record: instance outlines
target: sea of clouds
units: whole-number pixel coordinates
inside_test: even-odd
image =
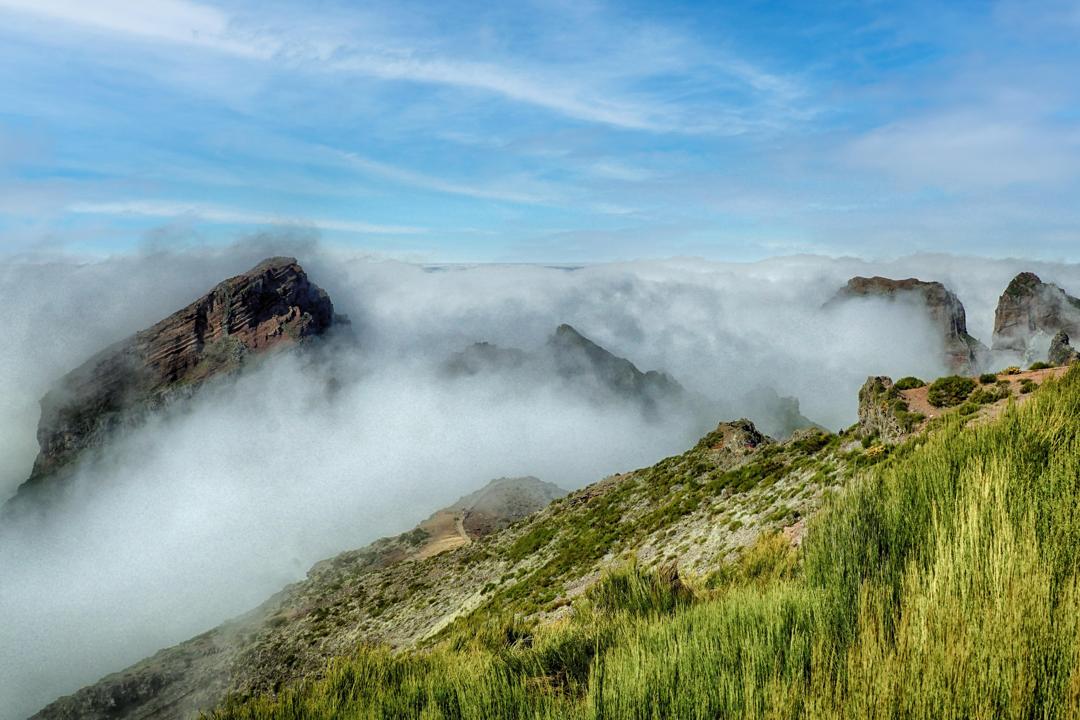
[[[556,382],[524,382],[497,374],[450,380],[437,370],[449,355],[478,340],[527,349],[537,348],[563,322],[643,369],[664,369],[691,391],[714,399],[734,418],[747,413],[741,398],[759,386],[799,398],[803,414],[835,430],[855,421],[857,389],[869,374],[941,375],[941,340],[920,313],[879,301],[864,301],[824,313],[820,307],[854,274],[944,281],[966,304],[970,331],[989,345],[995,302],[1015,272],[1030,269],[1078,294],[1080,265],[922,255],[883,262],[801,256],[741,265],[677,259],[564,268],[524,265],[422,266],[287,237],[251,238],[229,247],[148,250],[105,258],[11,257],[0,266],[0,307],[4,308],[5,341],[0,347],[0,500],[10,497],[29,473],[36,451],[37,402],[57,379],[101,349],[155,322],[268,255],[293,254],[352,321],[351,330],[328,339],[317,358],[286,353],[115,440],[102,461],[85,468],[49,513],[17,514],[0,523],[0,719],[24,717],[55,698],[255,606],[324,557],[403,530],[494,477],[532,474],[571,489],[682,451],[710,428],[693,416],[647,420],[629,404],[596,404]]]

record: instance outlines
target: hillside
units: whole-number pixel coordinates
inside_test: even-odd
[[[531,584],[501,583],[484,611],[448,629],[425,651],[394,654],[381,647],[362,647],[336,661],[322,679],[311,680],[272,697],[234,700],[213,714],[216,720],[317,717],[540,718],[785,717],[1075,717],[1080,710],[1080,526],[1075,517],[1080,497],[1080,370],[1073,369],[987,422],[975,423],[963,412],[946,413],[929,434],[917,434],[890,452],[858,453],[848,467],[858,470],[869,456],[879,458],[816,516],[800,549],[793,549],[786,536],[763,533],[737,561],[722,563],[723,552],[684,567],[697,570],[690,579],[666,565],[652,571],[643,563],[618,567],[576,597],[556,622],[520,611],[550,608],[566,574],[558,550],[567,536],[601,540],[584,558],[616,554],[621,542],[602,543],[612,524],[593,525],[591,530],[557,521],[581,504],[615,519],[627,506],[615,501],[655,487],[691,505],[698,489],[755,477],[759,485],[771,460],[780,479],[797,473],[785,459],[797,446],[747,445],[747,428],[723,428],[685,456],[595,486],[553,506],[506,540],[543,554],[525,573]],[[833,441],[799,458],[839,458]],[[631,526],[647,533],[649,512]],[[741,495],[737,483],[728,498]]]
[[[458,631],[461,622],[482,623],[508,614],[548,623],[571,611],[572,604],[605,572],[633,557],[646,569],[677,561],[682,572],[704,574],[754,543],[761,534],[786,528],[795,542],[801,537],[802,519],[817,507],[826,488],[839,485],[865,455],[857,442],[842,450],[839,437],[811,430],[786,443],[773,442],[746,420],[722,424],[685,454],[668,458],[655,466],[614,476],[564,497],[510,527],[465,541],[458,538],[447,513],[459,512],[461,502],[434,516],[415,530],[317,564],[303,582],[290,586],[252,613],[148,659],[48,706],[36,718],[187,717],[194,709],[210,709],[228,693],[243,697],[275,691],[301,680],[320,677],[330,659],[353,652],[359,646],[381,645],[404,649],[425,646]],[[478,511],[516,504],[493,500],[491,491],[462,499]]]

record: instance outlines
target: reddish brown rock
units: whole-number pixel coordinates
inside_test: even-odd
[[[326,292],[312,283],[295,259],[279,257],[265,260],[252,270],[223,282],[201,298],[153,326],[106,349],[66,376],[44,398],[38,432],[40,451],[27,484],[34,484],[65,466],[86,448],[101,444],[108,433],[118,427],[138,421],[140,417],[174,397],[187,395],[208,379],[237,370],[249,355],[261,354],[292,345],[325,332],[334,321],[333,306]]]
[[[1020,356],[1024,361],[1044,360],[1052,338],[1061,331],[1072,337],[1080,336],[1080,300],[1069,295],[1059,286],[1044,282],[1035,274],[1025,271],[1014,278],[999,299],[996,310],[992,349],[996,352],[1010,353]]]
[[[939,282],[928,282],[913,278],[898,280],[881,277],[854,277],[825,305],[828,307],[853,298],[878,297],[892,301],[909,302],[914,301],[924,306],[933,324],[939,328],[944,342],[945,361],[952,372],[968,374],[978,371],[985,362],[988,351],[984,345],[968,333],[966,323],[966,311],[958,297]]]

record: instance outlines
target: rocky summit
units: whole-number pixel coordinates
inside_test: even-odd
[[[969,373],[978,371],[985,362],[988,354],[987,347],[968,333],[965,308],[956,295],[939,282],[930,282],[912,278],[898,280],[881,277],[857,277],[850,279],[825,306],[831,307],[852,299],[877,297],[899,302],[915,302],[924,306],[933,324],[939,328],[943,339],[946,365],[954,372]]]
[[[40,449],[30,477],[19,489],[19,496],[61,474],[84,450],[102,445],[112,430],[135,423],[175,398],[188,396],[207,380],[239,369],[247,358],[287,347],[324,333],[335,321],[334,307],[326,292],[312,283],[294,258],[276,257],[265,260],[247,272],[220,283],[205,295],[149,328],[107,348],[62,378],[43,398],[37,436]]]
[[[1050,344],[1054,335],[1061,331],[1075,338],[1080,332],[1080,300],[1070,295],[1057,285],[1044,282],[1032,272],[1022,272],[1014,278],[1000,297],[996,308],[992,348],[996,352],[1011,354],[1024,361],[1029,361],[1046,359]]]

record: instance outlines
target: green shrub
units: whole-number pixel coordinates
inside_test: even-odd
[[[1053,365],[1047,362],[1040,361],[1032,364],[1029,368],[1030,371],[1042,370],[1054,367]]]
[[[586,591],[586,597],[594,608],[607,612],[627,612],[637,615],[669,613],[678,607],[690,604],[694,598],[692,591],[683,583],[674,565],[668,565],[658,571],[648,571],[634,563],[608,573]]]
[[[898,390],[903,391],[923,387],[926,383],[922,380],[913,376],[906,376],[897,381],[894,386]]]
[[[941,378],[931,384],[928,393],[928,401],[936,407],[951,407],[959,404],[969,397],[976,386],[976,382],[971,378],[953,375]]]
[[[984,385],[992,384],[997,382],[997,376],[992,373],[984,373],[979,376],[979,382]]]
[[[1020,385],[1019,390],[1021,394],[1028,394],[1034,391],[1038,386],[1031,378],[1025,378],[1020,381]]]

